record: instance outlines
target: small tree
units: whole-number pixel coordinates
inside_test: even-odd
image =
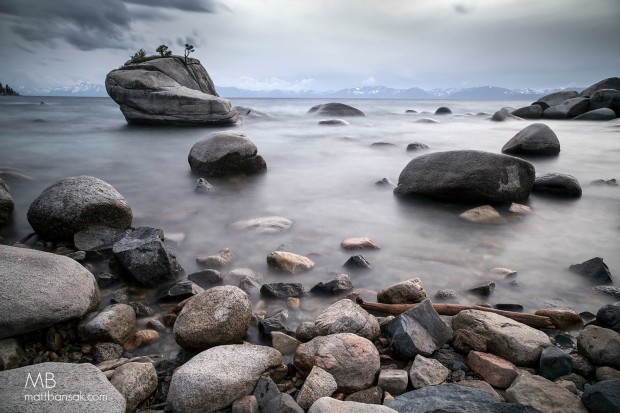
[[[161,56],[162,57],[168,57],[172,55],[172,51],[169,50],[168,46],[162,44],[158,48],[157,46],[156,52],[158,52]]]
[[[194,52],[194,46],[187,43],[185,45],[185,62],[187,65],[187,58],[191,52]]]
[[[146,60],[146,52],[143,50],[145,49],[139,49],[135,54],[131,56],[131,62],[134,63],[138,63],[142,62]]]

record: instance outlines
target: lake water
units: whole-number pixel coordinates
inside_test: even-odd
[[[128,126],[114,101],[105,98],[1,97],[0,102],[0,170],[11,169],[31,177],[33,181],[9,182],[16,205],[13,222],[0,229],[0,236],[10,243],[32,232],[25,217],[30,204],[46,187],[67,176],[92,175],[109,182],[127,199],[134,212],[134,226],[161,227],[166,234],[182,233],[186,237],[176,248],[178,259],[187,274],[200,269],[194,259],[228,247],[238,256],[233,268],[246,267],[264,273],[266,282],[301,282],[309,289],[318,282],[332,279],[331,271],[349,273],[356,287],[377,290],[412,277],[420,277],[430,298],[441,288],[463,290],[488,277],[489,269],[500,266],[516,269],[518,286],[499,278],[495,292],[486,299],[462,293],[457,303],[521,303],[528,311],[552,305],[566,305],[578,311],[594,311],[614,298],[593,294],[590,284],[568,271],[569,265],[602,256],[618,280],[620,268],[620,187],[590,185],[592,180],[620,178],[620,122],[544,121],[555,131],[562,145],[559,157],[532,159],[537,174],[555,172],[573,174],[582,184],[583,196],[575,201],[531,195],[527,201],[534,213],[506,225],[491,226],[468,223],[457,216],[469,207],[453,204],[404,200],[394,196],[390,187],[374,185],[385,176],[396,183],[400,172],[414,156],[434,151],[473,149],[498,153],[508,140],[532,121],[491,122],[488,117],[502,106],[523,107],[529,102],[465,101],[340,100],[364,111],[367,117],[347,119],[352,125],[341,127],[319,126],[317,117],[306,114],[309,108],[325,100],[235,99],[232,104],[260,109],[275,116],[271,121],[248,119],[234,129],[246,132],[268,164],[268,173],[252,178],[208,179],[217,189],[208,195],[193,192],[197,176],[190,172],[187,156],[194,142],[221,128]],[[284,244],[289,251],[309,256],[318,264],[312,271],[297,275],[281,275],[267,268],[266,255]],[[339,248],[343,238],[368,236],[381,245],[381,250],[361,252],[373,266],[371,271],[351,273],[341,267],[352,254]],[[273,235],[259,235],[231,230],[230,223],[243,219],[271,215],[285,216],[295,222],[289,231]],[[291,328],[328,304],[302,298],[303,314],[290,319]],[[430,151],[406,152],[406,146],[413,141],[430,145]],[[438,106],[450,106],[454,115],[433,116]],[[438,124],[415,123],[422,117],[438,119]],[[405,114],[406,109],[431,112],[423,114]],[[388,142],[392,146],[371,146],[377,142]]]

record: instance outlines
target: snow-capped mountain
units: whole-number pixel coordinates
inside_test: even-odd
[[[36,88],[20,87],[16,89],[20,92],[20,94],[27,96],[65,96],[88,97],[107,97],[108,95],[105,89],[105,86],[101,84],[96,84],[89,82],[81,82],[75,85],[52,88]]]

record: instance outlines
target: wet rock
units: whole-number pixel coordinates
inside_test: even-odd
[[[452,114],[452,111],[447,107],[440,107],[435,111],[435,115],[443,115]]]
[[[557,155],[560,151],[560,143],[555,133],[547,125],[540,123],[535,123],[526,127],[519,132],[504,145],[502,149],[502,153],[518,155]]]
[[[544,348],[552,346],[547,334],[526,325],[497,314],[475,310],[465,310],[453,317],[452,326],[455,331],[469,329],[487,339],[487,351],[503,358],[519,366],[537,366],[541,352]]]
[[[228,248],[226,248],[219,251],[216,255],[200,257],[196,257],[196,262],[200,265],[212,269],[220,269],[224,267],[233,263],[237,256]]]
[[[453,345],[455,350],[462,354],[467,354],[472,351],[486,352],[487,348],[487,339],[483,336],[477,333],[470,329],[464,328],[462,329],[454,330],[453,341]]]
[[[338,386],[333,376],[318,366],[314,366],[309,374],[300,390],[296,400],[300,407],[304,409],[309,409],[314,402],[320,398],[330,396],[337,390]]]
[[[492,385],[492,386],[504,389],[509,387],[518,375],[518,369],[510,362],[492,354],[474,351],[472,351],[468,354],[467,361],[467,365],[476,373],[483,377],[485,381]]]
[[[557,196],[574,198],[582,196],[582,189],[577,179],[571,175],[563,174],[549,173],[536,178],[532,190],[533,192],[549,194]]]
[[[517,312],[521,312],[525,311],[523,306],[519,304],[503,303],[499,303],[494,305],[494,308],[505,311]]]
[[[596,315],[596,321],[598,326],[610,329],[616,332],[616,333],[620,333],[620,302],[616,302],[618,303],[603,305],[598,311]]]
[[[115,243],[125,236],[127,230],[125,229],[114,228],[103,226],[92,226],[75,233],[73,240],[76,248],[83,251],[99,251],[112,249],[114,243]]]
[[[596,257],[578,264],[574,264],[569,267],[570,271],[578,274],[598,283],[605,284],[611,284],[612,280],[610,271],[608,267],[604,262],[602,258]]]
[[[132,307],[126,304],[113,304],[100,311],[89,314],[78,324],[78,333],[83,341],[95,342],[100,341],[111,342],[122,344],[132,339],[135,332],[136,315]]]
[[[252,308],[250,300],[246,293],[234,286],[219,286],[207,290],[191,298],[179,313],[173,328],[175,341],[183,348],[194,350],[199,350],[221,345],[241,342],[250,325],[252,316]]]
[[[436,124],[441,123],[438,121],[433,119],[427,118],[420,118],[415,121],[415,123],[421,123],[432,124]]]
[[[461,151],[438,152],[419,156],[410,161],[400,174],[398,185],[394,193],[398,195],[422,195],[447,201],[467,203],[496,203],[517,201],[527,197],[534,183],[535,173],[533,165],[526,161],[510,156],[478,151],[465,150]]]
[[[579,353],[585,355],[590,361],[596,365],[608,366],[616,368],[620,368],[620,334],[612,330],[592,325],[589,325],[583,329],[577,338],[577,342]]]
[[[256,145],[251,141],[247,137],[243,132],[235,131],[223,131],[211,133],[208,137],[195,143],[191,149],[188,158],[189,163],[192,171],[203,174],[209,177],[225,176],[241,174],[255,174],[263,172],[267,169],[266,163],[262,156],[258,155]]]
[[[507,268],[499,267],[497,267],[490,270],[489,273],[492,275],[500,276],[506,278],[513,277],[517,275],[517,271]]]
[[[450,375],[450,370],[442,365],[439,361],[433,359],[429,359],[418,354],[415,358],[409,373],[411,383],[414,389],[419,389],[428,386],[435,386],[444,382]]]
[[[194,192],[199,193],[207,193],[215,191],[215,189],[207,180],[203,178],[198,178],[194,190]]]
[[[0,371],[8,370],[21,367],[23,365],[27,362],[26,356],[23,350],[16,339],[12,338],[0,340]]]
[[[614,369],[610,367],[602,366],[604,367],[599,367],[597,368],[595,373],[596,379],[597,381],[601,381],[613,379],[620,379],[620,370]]]
[[[101,274],[96,275],[96,279],[98,286],[102,288],[107,287],[113,284],[120,282],[120,278],[117,274],[113,274],[105,272],[99,273]]]
[[[353,333],[371,340],[378,338],[380,333],[379,325],[375,317],[349,299],[342,299],[333,304],[321,313],[315,321],[316,333],[322,336],[340,333]]]
[[[203,288],[209,288],[213,286],[222,282],[224,278],[220,272],[216,270],[212,269],[206,269],[188,275],[188,279]]]
[[[322,120],[318,122],[319,125],[328,126],[348,126],[351,124],[350,123],[342,119],[330,119],[328,120]]]
[[[489,295],[493,292],[495,288],[495,284],[493,281],[485,280],[477,283],[472,287],[468,289],[469,292],[480,295],[484,296],[488,296]]]
[[[133,412],[140,403],[156,390],[158,382],[157,372],[151,363],[141,363],[131,362],[122,365],[115,369],[114,373],[111,378],[110,382],[126,400],[126,412]]]
[[[348,275],[344,274],[338,274],[335,278],[327,282],[320,282],[313,287],[310,291],[313,293],[322,294],[335,295],[344,293],[353,289],[353,285],[351,279]]]
[[[562,307],[554,307],[550,308],[540,309],[535,312],[535,315],[539,315],[549,317],[554,325],[559,329],[566,330],[577,328],[583,326],[583,322],[580,316],[576,312],[571,309]]]
[[[460,214],[459,217],[467,221],[475,223],[484,224],[502,224],[507,222],[499,213],[496,209],[489,205],[485,205],[483,206],[477,207],[466,211]]]
[[[160,335],[158,331],[151,329],[143,329],[145,330],[140,330],[135,333],[133,340],[124,344],[124,349],[128,351],[150,344],[160,339]]]
[[[227,273],[225,277],[224,276],[224,281],[232,284],[239,283],[247,279],[250,279],[258,283],[262,282],[265,276],[261,273],[248,268],[235,268]]]
[[[590,110],[584,113],[573,118],[573,120],[590,121],[606,121],[614,119],[618,116],[616,114],[612,109],[606,108],[599,108],[601,109]]]
[[[578,97],[576,98],[568,99],[558,105],[552,106],[543,112],[543,119],[571,119],[588,111],[590,105],[590,101],[588,98]]]
[[[292,253],[283,251],[272,251],[267,257],[267,262],[269,266],[283,272],[294,274],[312,269],[315,265],[315,263],[307,257]]]
[[[511,113],[513,115],[525,119],[541,119],[543,110],[542,106],[533,104],[529,106],[523,107],[516,110]]]
[[[173,374],[168,395],[168,407],[177,412],[216,412],[229,406],[236,400],[252,393],[260,376],[267,371],[281,366],[282,356],[278,351],[268,347],[253,345],[225,345],[215,347],[202,352],[195,356],[176,370]]]
[[[597,294],[602,294],[609,295],[618,299],[620,299],[620,288],[618,287],[606,285],[602,285],[600,286],[596,286],[592,288],[592,291]]]
[[[607,78],[600,81],[583,90],[578,96],[593,96],[596,91],[607,89],[611,89],[620,90],[620,78],[616,77],[610,77],[612,78]]]
[[[485,381],[481,380],[463,380],[458,382],[458,385],[475,389],[483,390],[484,391],[493,397],[496,401],[501,402],[505,402],[505,400],[490,384]]]
[[[497,111],[492,115],[491,120],[494,121],[498,121],[517,120],[523,120],[523,119],[510,113],[510,111],[506,110],[499,110],[501,111]]]
[[[436,300],[450,300],[454,299],[458,297],[458,292],[454,290],[450,289],[441,289],[443,290],[438,290],[435,295]]]
[[[368,270],[372,269],[370,264],[363,255],[356,255],[350,257],[343,266],[352,270]]]
[[[316,114],[320,116],[365,116],[364,112],[358,109],[348,105],[340,103],[334,102],[329,102],[331,103],[316,105],[309,109],[308,113],[312,113]]]
[[[411,109],[407,109],[409,110],[405,110],[405,113],[418,113],[418,111]]]
[[[201,293],[205,290],[201,287],[190,280],[181,280],[171,286],[166,286],[160,290],[157,296],[156,300],[162,302],[169,301],[175,301],[179,302],[185,299],[196,295]]]
[[[74,234],[87,228],[100,225],[114,228],[125,229],[131,225],[132,219],[132,210],[123,197],[109,184],[97,178],[89,176],[77,176],[63,179],[44,190],[31,204],[27,214],[28,221],[32,227],[42,239],[53,241],[73,241]]]
[[[254,389],[252,396],[256,399],[259,412],[280,411],[279,407],[282,396],[277,386],[271,378],[270,376],[264,375],[259,378]]]
[[[396,187],[396,184],[386,177],[385,177],[380,180],[376,182],[375,181],[375,185],[386,187]]]
[[[409,152],[424,150],[430,149],[431,148],[427,145],[423,143],[418,142],[414,142],[407,145],[406,151]]]
[[[418,303],[423,301],[427,296],[419,278],[413,278],[388,287],[378,292],[377,297],[377,301],[381,303],[393,304],[412,303]]]
[[[147,227],[138,227],[129,232],[120,240],[113,245],[113,253],[123,269],[131,275],[135,280],[144,285],[149,286],[155,286],[165,282],[175,281],[183,270],[177,262],[175,254],[163,243],[164,236],[163,231],[159,229]]]
[[[612,379],[599,382],[587,387],[584,391],[581,398],[583,405],[587,408],[589,413],[607,413],[620,411],[620,379]]]
[[[294,366],[303,374],[308,374],[314,366],[320,367],[332,375],[337,382],[339,391],[352,392],[365,389],[372,386],[380,370],[379,354],[373,343],[362,337],[349,333],[340,333],[327,336],[321,336],[299,346],[294,357]]]
[[[262,284],[260,291],[261,295],[268,297],[284,299],[291,297],[300,297],[304,295],[305,291],[302,284],[298,283],[272,283],[268,284]]]
[[[398,413],[394,410],[385,406],[377,405],[372,405],[351,401],[342,401],[329,397],[322,397],[315,402],[308,411],[307,413]]]
[[[259,413],[259,409],[256,397],[253,395],[248,395],[234,401],[232,405],[232,413]]]
[[[513,202],[509,207],[509,211],[520,215],[527,215],[532,213],[532,209],[528,206],[516,203]]]
[[[24,412],[43,411],[70,413],[81,413],[85,412],[102,413],[124,413],[126,409],[126,400],[108,380],[102,371],[90,363],[53,363],[47,362],[2,372],[0,376],[0,393],[2,397],[2,412]],[[26,395],[40,395],[42,386],[40,379],[36,389],[35,383],[40,374],[44,384],[48,378],[49,389],[42,389],[56,395],[67,395],[84,394],[83,399],[48,400],[42,399],[38,402],[26,399]],[[97,403],[86,399],[85,395],[102,395]],[[28,377],[32,377],[33,384],[23,387]]]
[[[266,217],[262,217],[239,221],[232,224],[232,227],[238,230],[243,230],[255,232],[261,234],[270,234],[279,233],[288,230],[292,225],[292,221],[286,218],[277,216],[270,216]]]
[[[345,401],[349,401],[354,402],[363,403],[367,405],[381,405],[383,397],[383,391],[380,387],[376,386],[368,389],[362,390],[351,394],[345,398]]]
[[[431,301],[427,299],[415,307],[395,317],[387,326],[387,336],[390,341],[391,348],[400,356],[409,359],[414,358],[418,353],[428,357],[452,338],[452,329],[446,325],[432,306]]]
[[[595,185],[599,186],[604,185],[615,186],[619,186],[619,185],[618,181],[614,178],[606,180],[602,179],[595,180],[591,182],[591,185]]]
[[[297,348],[301,343],[300,341],[293,337],[292,337],[285,333],[280,331],[271,332],[272,343],[272,347],[277,350],[284,355],[290,354],[294,354]]]
[[[409,376],[407,371],[398,369],[382,369],[379,374],[378,381],[378,386],[392,395],[396,396],[401,394],[406,391],[409,380]]]
[[[528,405],[546,413],[587,413],[586,409],[579,398],[568,390],[542,377],[523,372],[506,391],[506,397],[508,401]]]
[[[316,326],[314,322],[301,322],[298,327],[295,334],[298,340],[302,342],[307,342],[318,336],[317,335]]]
[[[542,102],[546,103],[549,107],[559,105],[565,101],[569,99],[575,98],[579,96],[579,93],[575,91],[558,91],[560,92],[555,92],[548,95],[542,97],[538,99],[537,103]]]
[[[79,318],[98,307],[100,300],[99,290],[93,275],[82,266],[70,258],[34,250],[0,245],[0,282],[2,293],[0,304],[0,339],[8,338],[51,326],[57,323],[74,318]]]
[[[146,325],[149,328],[161,333],[167,331],[166,327],[165,326],[161,321],[154,319],[153,320],[149,320]]]
[[[287,334],[293,334],[284,323],[285,320],[286,319],[278,315],[273,316],[265,318],[258,323],[259,331],[262,337],[269,337],[274,332],[281,332]]]
[[[153,309],[146,305],[142,303],[138,302],[129,302],[128,304],[130,305],[136,314],[136,317],[145,317],[153,315],[154,311]]]
[[[594,92],[590,97],[590,111],[601,109],[608,108],[614,111],[615,116],[620,116],[620,89],[616,88],[614,89],[600,89]]]
[[[573,372],[583,377],[588,378],[593,378],[595,375],[595,368],[589,360],[584,356],[578,353],[571,353],[570,355],[573,361]]]
[[[341,242],[341,247],[346,250],[351,250],[372,249],[380,249],[379,245],[369,238],[365,237],[359,238],[347,238]]]

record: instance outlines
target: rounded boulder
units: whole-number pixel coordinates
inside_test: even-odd
[[[560,143],[555,133],[547,125],[540,123],[534,123],[521,130],[503,146],[502,153],[510,154],[537,155],[557,155],[560,151]]]
[[[132,221],[132,210],[121,194],[105,181],[91,176],[77,176],[63,179],[44,190],[32,203],[27,214],[27,219],[34,230],[45,240],[56,241],[66,240],[73,241],[74,234],[89,227],[96,226],[104,226],[122,229],[128,228]]]

